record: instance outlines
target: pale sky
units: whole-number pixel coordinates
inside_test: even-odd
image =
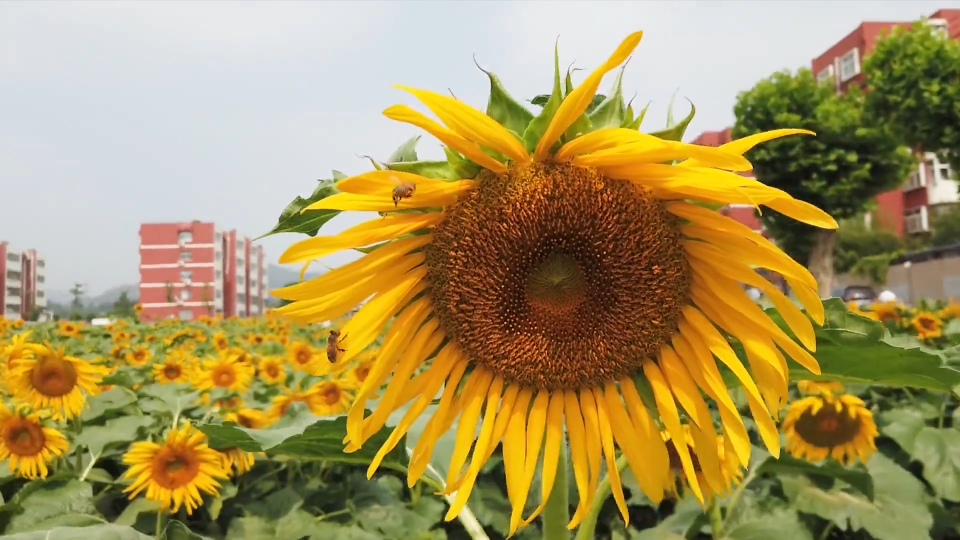
[[[75,282],[89,283],[91,293],[138,281],[138,229],[140,222],[207,220],[255,237],[271,229],[284,206],[297,195],[306,195],[335,168],[351,175],[369,170],[358,154],[384,159],[418,129],[381,117],[383,109],[397,102],[417,106],[411,96],[390,87],[396,83],[447,93],[484,110],[489,82],[472,60],[499,76],[516,99],[528,99],[551,90],[553,42],[559,35],[561,64],[593,70],[629,32],[644,30],[644,37],[626,71],[623,91],[641,104],[653,101],[642,130],[662,129],[671,95],[677,90],[678,118],[687,113],[684,97],[694,101],[698,112],[687,137],[732,124],[735,95],[776,70],[803,67],[865,20],[908,20],[960,5],[960,1],[832,1],[506,2],[358,2],[315,2],[0,2],[0,240],[38,249],[47,257],[48,287],[63,290]],[[280,235],[263,240],[271,262],[300,235]],[[421,158],[441,157],[439,142],[425,135],[419,146]],[[333,233],[358,220],[343,215],[328,225]],[[347,256],[331,256],[326,264],[343,263]]]

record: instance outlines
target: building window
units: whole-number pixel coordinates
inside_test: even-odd
[[[245,280],[244,276],[240,275],[237,276],[237,281],[238,285],[244,285],[245,281]]]
[[[181,300],[188,300],[191,298],[192,294],[190,290],[188,289],[181,289],[181,290],[179,295]]]
[[[952,180],[951,169],[948,163],[936,162],[935,170],[934,172],[936,180],[941,181],[948,181]]]
[[[215,243],[220,243],[222,239],[222,237],[221,233],[217,232],[214,237]]]
[[[188,309],[184,309],[179,311],[179,319],[182,320],[192,320],[193,316],[193,314],[192,310]]]
[[[188,280],[192,279],[192,271],[188,270],[184,270],[180,272],[180,276],[181,280]]]
[[[860,73],[860,61],[858,48],[853,48],[840,58],[840,78],[841,82],[846,82]]]
[[[37,261],[37,266],[40,268],[44,268],[45,266],[45,261],[41,259]]]
[[[222,254],[220,251],[216,251],[215,254],[215,260],[221,260]]]
[[[216,289],[218,290],[215,290],[215,298],[218,299],[222,298],[222,292],[220,289]]]
[[[215,273],[215,280],[219,281],[220,280],[222,279],[222,274],[221,270],[216,270]]]
[[[940,36],[945,38],[948,37],[948,22],[944,19],[930,19],[926,22],[931,28],[933,34]]]
[[[39,298],[44,298],[44,291],[37,291],[36,293],[36,297]]]
[[[45,281],[45,277],[43,276],[39,276],[38,274],[37,278],[37,282],[40,283],[44,283]]]
[[[918,168],[914,170],[910,173],[904,186],[904,191],[909,191],[922,188],[925,184],[923,175],[921,171],[922,163]]]
[[[914,234],[929,231],[928,212],[926,205],[918,208],[907,210],[904,215],[905,229],[908,234]]]
[[[190,231],[180,231],[178,235],[178,241],[185,243],[190,243],[193,241],[192,232]]]
[[[19,261],[20,257],[19,254],[11,252],[12,253],[8,253],[6,257],[8,261],[15,262]]]
[[[244,240],[239,238],[238,237],[236,244],[238,249],[242,249],[244,246]]]
[[[820,71],[817,75],[817,82],[824,82],[830,80],[833,75],[833,66],[831,65]]]
[[[184,261],[191,261],[192,259],[192,253],[189,251],[181,251],[179,254],[179,260]]]
[[[20,272],[17,272],[12,270],[8,270],[6,273],[6,277],[7,279],[19,281],[21,279],[21,275]]]

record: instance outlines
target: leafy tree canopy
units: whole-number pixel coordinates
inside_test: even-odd
[[[874,52],[865,59],[864,70],[869,86],[865,103],[870,114],[888,123],[908,146],[939,152],[955,171],[960,171],[960,41],[948,39],[921,20],[908,28],[897,28],[877,42]]]
[[[732,135],[737,138],[779,128],[803,128],[815,132],[816,136],[793,136],[759,145],[748,153],[758,180],[819,207],[839,220],[853,217],[862,213],[876,195],[901,185],[914,163],[914,159],[886,127],[879,125],[863,112],[863,94],[855,88],[846,95],[836,95],[832,84],[818,83],[809,69],[804,68],[795,73],[782,71],[758,82],[753,88],[738,95],[734,110],[736,119]],[[833,250],[836,238],[835,231],[819,230],[785,218],[775,212],[764,209],[762,219],[781,247],[795,258],[809,252],[808,266],[821,285],[821,292],[828,295],[833,276]]]

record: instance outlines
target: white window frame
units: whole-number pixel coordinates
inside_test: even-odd
[[[829,81],[834,75],[834,65],[830,65],[820,71],[816,76],[817,81],[823,83],[821,82]]]
[[[188,321],[193,319],[193,311],[190,309],[184,309],[180,310],[178,315],[180,320]]]
[[[179,231],[178,236],[178,241],[185,243],[192,243],[193,239],[192,231]]]
[[[181,289],[179,295],[180,299],[186,301],[186,300],[190,300],[192,296],[192,293],[190,289],[183,288],[185,289]]]
[[[845,82],[860,74],[861,70],[860,61],[859,49],[855,47],[840,57],[839,62],[839,68],[840,82]],[[850,72],[844,69],[844,65],[847,60],[852,62],[852,68]]]
[[[184,250],[179,252],[179,260],[182,261],[189,262],[187,261],[192,261],[192,253],[189,251]]]
[[[941,18],[937,18],[933,19],[928,19],[927,24],[933,29],[933,33],[941,36],[942,37],[948,37],[948,20]]]
[[[924,188],[926,186],[925,163],[920,163],[908,176],[906,183],[904,184],[903,191],[906,192]]]
[[[181,281],[187,280],[191,280],[192,278],[192,271],[190,270],[181,270],[180,275]]]
[[[921,207],[909,210],[905,213],[904,218],[905,229],[908,234],[912,234],[921,233],[929,231],[929,216],[927,206],[921,206]]]

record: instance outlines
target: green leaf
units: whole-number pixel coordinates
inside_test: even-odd
[[[123,416],[106,421],[105,426],[85,426],[75,441],[75,445],[86,447],[90,453],[97,456],[101,455],[107,445],[119,443],[125,444],[138,439],[138,433],[140,429],[152,425],[154,419],[149,416]]]
[[[419,160],[416,151],[416,147],[422,136],[418,135],[409,139],[395,151],[390,156],[387,161],[388,163],[409,162],[415,162]]]
[[[940,498],[953,502],[960,502],[960,430],[953,428],[941,429],[925,426],[917,432],[916,438],[913,444],[912,457],[923,464],[923,476],[931,486]]]
[[[145,535],[130,527],[111,524],[103,524],[92,526],[70,527],[58,527],[50,529],[26,533],[11,534],[2,536],[6,540],[130,540],[156,540],[154,536]]]
[[[612,92],[588,114],[592,126],[594,130],[609,128],[621,127],[626,118],[626,108],[623,97],[622,90],[622,79],[627,65],[624,65],[616,77]]]
[[[800,520],[796,513],[785,510],[778,510],[770,513],[749,513],[750,517],[731,524],[725,529],[722,540],[812,540],[813,538],[806,526]]]
[[[704,509],[694,497],[688,496],[678,501],[671,515],[652,528],[646,529],[631,538],[635,540],[684,540],[693,526],[704,513]]]
[[[455,151],[444,145],[443,149],[451,168],[452,168],[459,178],[464,179],[474,178],[479,174],[481,167],[473,162],[465,158]]]
[[[882,426],[879,432],[892,439],[909,454],[913,454],[915,442],[920,432],[927,425],[923,414],[915,408],[908,408],[904,409],[895,409],[883,412],[879,417]]]
[[[531,121],[524,132],[522,137],[528,152],[533,152],[556,113],[563,99],[559,66],[558,45],[555,45],[555,67],[554,86],[553,91],[549,98],[544,104],[541,113]]]
[[[533,114],[517,101],[507,92],[502,83],[496,75],[483,69],[477,63],[477,67],[487,75],[490,81],[490,92],[486,114],[506,128],[516,134],[523,134],[533,118]]]
[[[847,468],[834,461],[827,461],[820,464],[812,463],[783,454],[779,459],[770,457],[760,464],[758,473],[768,473],[776,475],[803,475],[818,478],[825,478],[831,480],[837,479],[842,481],[859,491],[869,500],[874,499],[874,487],[872,478],[866,470],[861,469]]]
[[[161,536],[162,540],[209,540],[209,538],[197,534],[190,530],[186,525],[179,521],[175,520],[170,520],[165,526]]]
[[[137,402],[137,396],[131,389],[116,386],[98,395],[88,397],[86,407],[81,416],[83,422],[88,423],[99,418],[109,411],[114,411],[128,406]]]
[[[337,175],[343,177],[342,173],[334,172],[334,179],[321,180],[311,195],[307,198],[297,196],[282,212],[276,226],[265,234],[254,240],[258,240],[278,233],[302,233],[311,236],[315,236],[324,224],[340,213],[340,210],[313,210],[302,212],[304,208],[337,193],[335,185],[338,180]]]
[[[49,482],[16,502],[21,510],[11,518],[4,532],[11,533],[37,531],[48,529],[64,524],[64,520],[69,521],[68,525],[76,526],[80,516],[92,517],[102,523],[93,504],[93,492],[90,484],[74,480]],[[83,524],[92,524],[91,520],[87,519]]]
[[[817,350],[813,354],[820,364],[821,374],[816,376],[789,359],[790,377],[794,380],[819,380],[869,384],[893,387],[912,387],[950,393],[960,382],[960,371],[946,366],[940,356],[917,347],[909,348],[899,346],[883,336],[883,329],[880,323],[848,313],[845,305],[840,299],[834,298],[824,301],[825,321],[823,328],[816,328]],[[767,314],[791,335],[782,318],[774,309],[768,309]],[[739,386],[738,381],[725,375],[725,379],[732,385]],[[742,354],[742,349],[737,344],[738,354]]]
[[[454,181],[460,179],[458,175],[447,161],[417,161],[413,162],[386,163],[386,167],[391,170],[416,174],[427,178],[438,179],[448,181]]]
[[[139,497],[132,500],[118,517],[113,522],[118,525],[133,526],[137,521],[138,516],[142,513],[157,513],[160,509],[160,503],[141,497]]]
[[[590,119],[585,111],[568,127],[563,136],[561,142],[571,140],[583,134],[593,131],[592,124]],[[571,76],[571,68],[568,68],[565,80],[566,82],[566,91],[563,98],[566,98],[574,89]]]
[[[690,112],[685,118],[675,125],[664,130],[651,133],[649,134],[653,136],[664,140],[675,141],[681,141],[686,130],[690,123],[693,119],[696,112],[694,104],[690,101]]]
[[[184,383],[170,383],[168,384],[154,384],[143,387],[139,392],[147,399],[141,400],[141,407],[144,412],[159,412],[174,415],[180,412],[198,407],[197,399],[200,393],[192,390],[189,385]]]
[[[804,477],[783,477],[781,481],[784,493],[798,511],[817,515],[835,523],[841,528],[855,531],[864,530],[877,540],[929,540],[928,532],[934,521],[925,502],[923,484],[884,455],[875,453],[866,465],[874,481],[875,497],[873,503],[858,493],[851,493],[838,487],[825,491],[816,486]]]
[[[626,118],[622,126],[620,126],[628,129],[639,130],[641,124],[647,112],[651,102],[648,102],[641,111],[639,115],[636,119],[630,120],[628,123]],[[628,117],[632,118],[632,109],[628,108],[631,111]]]
[[[292,488],[287,487],[280,491],[272,494],[263,505],[251,505],[246,509],[249,515],[231,520],[227,538],[242,538],[246,540],[283,540],[299,538],[316,533],[317,526],[312,515],[302,509],[303,500]]]
[[[226,448],[235,447],[248,451],[264,451],[304,459],[316,459],[349,463],[369,463],[386,440],[392,430],[386,428],[369,439],[359,451],[345,454],[343,441],[346,435],[346,416],[328,417],[316,417],[299,403],[291,407],[292,414],[268,429],[251,429],[241,427],[230,421],[220,424],[202,424],[197,427],[208,436],[208,444],[213,448]],[[404,466],[408,460],[404,447],[399,446],[384,459],[384,466]]]

